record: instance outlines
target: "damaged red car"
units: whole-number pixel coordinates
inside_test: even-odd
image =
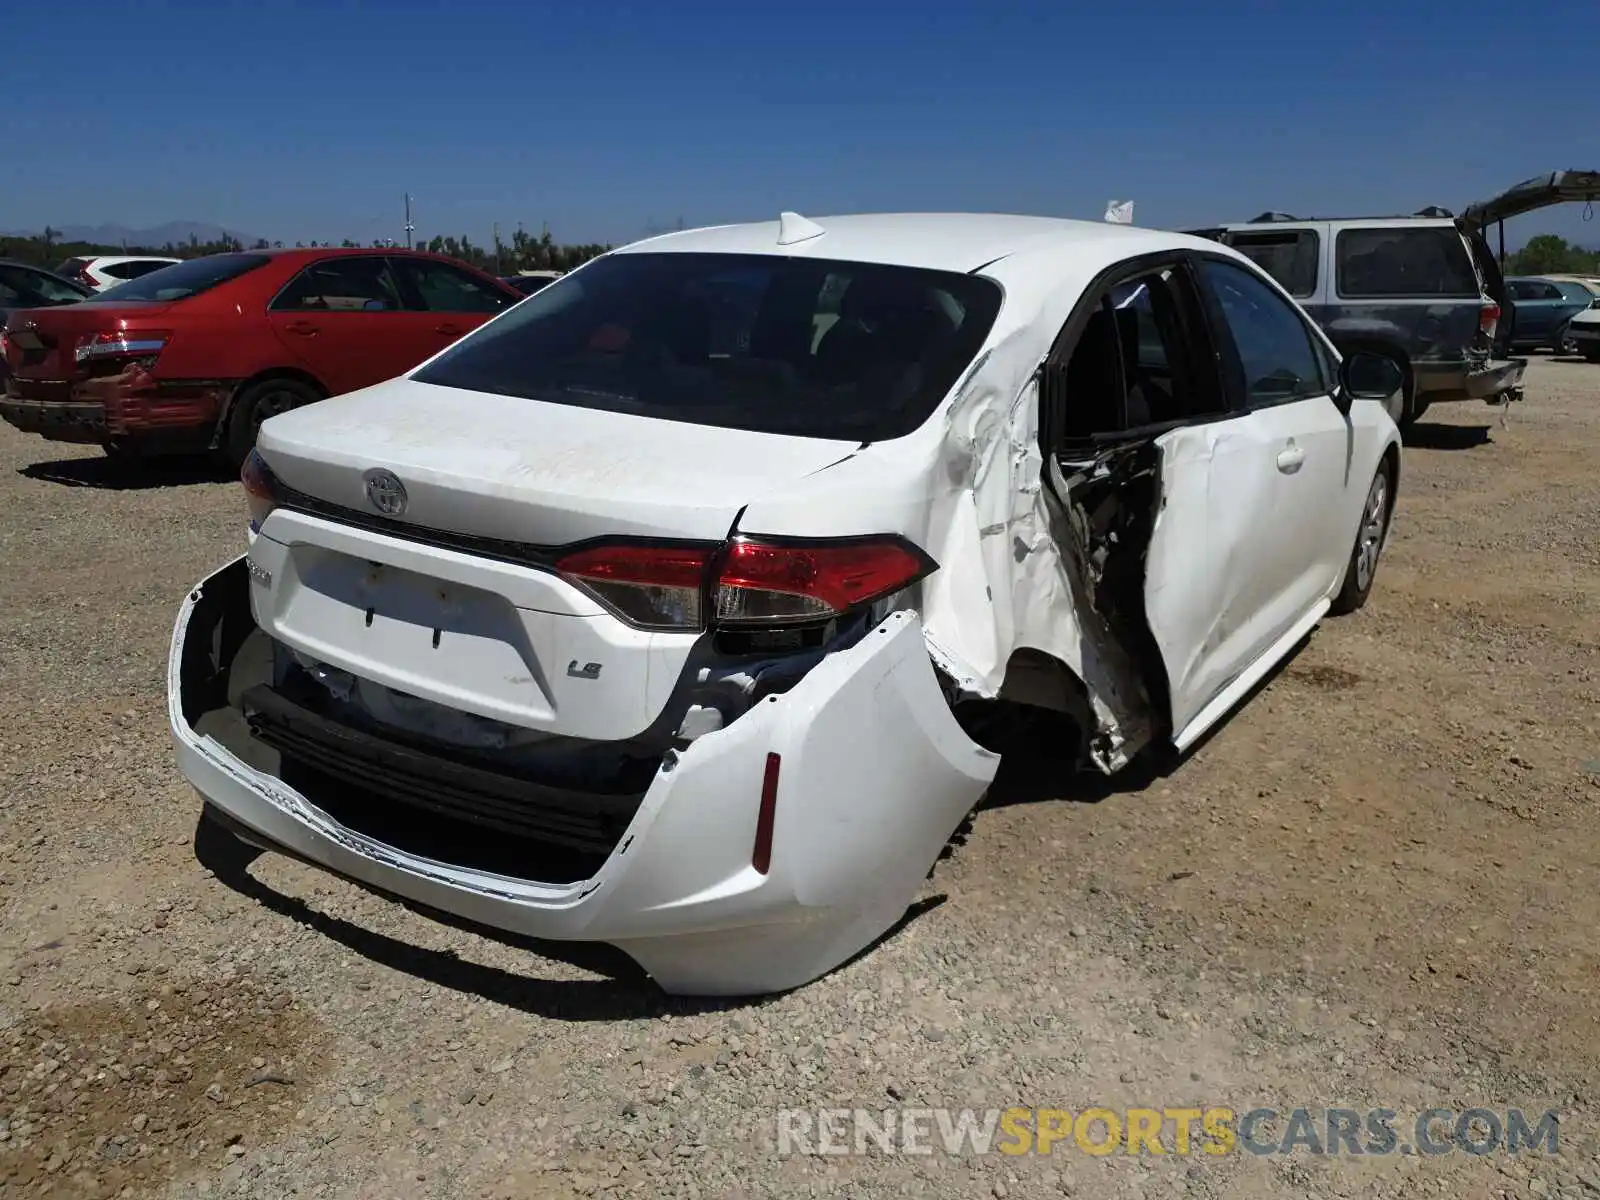
[[[11,425],[54,441],[100,444],[112,457],[221,451],[237,466],[247,457],[263,419],[301,405],[362,388],[403,374],[523,297],[494,278],[448,258],[409,250],[299,249],[215,254],[182,262],[124,283],[78,305],[13,312],[4,329],[3,350],[9,374],[0,414]]]

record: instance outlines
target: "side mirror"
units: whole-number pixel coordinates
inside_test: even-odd
[[[1363,351],[1353,351],[1342,360],[1339,372],[1339,396],[1341,407],[1348,411],[1349,403],[1357,399],[1387,402],[1404,387],[1404,376],[1400,366],[1387,356]]]

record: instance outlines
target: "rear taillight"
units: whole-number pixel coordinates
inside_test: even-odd
[[[715,619],[719,626],[767,626],[824,620],[901,589],[930,572],[934,564],[901,539],[877,539],[832,543],[774,543],[739,537],[731,543],[721,564],[716,588]]]
[[[281,501],[282,485],[256,450],[252,450],[241,469],[241,482],[246,493],[252,531],[258,532],[266,518]]]
[[[92,290],[98,290],[99,286],[98,281],[94,278],[90,272],[87,263],[76,270],[77,280]]]
[[[908,586],[935,570],[936,564],[905,540],[896,537],[796,542],[739,537],[721,547],[707,544],[673,545],[599,544],[563,557],[555,566],[564,575],[581,585],[631,623],[648,628],[691,630],[705,627],[707,615],[718,628],[760,629],[821,623]]]
[[[1480,308],[1480,330],[1488,339],[1492,340],[1496,333],[1501,311],[1499,304],[1485,302]]]
[[[152,364],[166,346],[172,335],[166,331],[139,331],[103,330],[78,336],[74,349],[74,358],[77,363],[111,360],[134,360]]]
[[[558,571],[575,580],[633,624],[653,628],[696,629],[702,625],[702,599],[708,566],[715,548],[707,545],[631,545],[603,544],[570,554],[556,563]]]

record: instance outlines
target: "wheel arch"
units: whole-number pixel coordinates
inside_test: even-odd
[[[285,379],[303,383],[317,391],[321,399],[328,399],[332,392],[313,374],[299,367],[287,366],[275,366],[260,370],[234,384],[226,396],[212,434],[210,449],[216,450],[221,447],[235,406],[239,397],[249,388],[271,379]]]

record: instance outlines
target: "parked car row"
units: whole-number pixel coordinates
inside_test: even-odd
[[[448,258],[415,251],[322,248],[224,253],[173,263],[67,306],[34,309],[7,322],[4,351],[11,377],[0,415],[15,426],[59,441],[98,443],[114,456],[218,450],[242,465],[262,419],[290,408],[364,387],[404,372],[521,298],[521,294],[493,277]]]

